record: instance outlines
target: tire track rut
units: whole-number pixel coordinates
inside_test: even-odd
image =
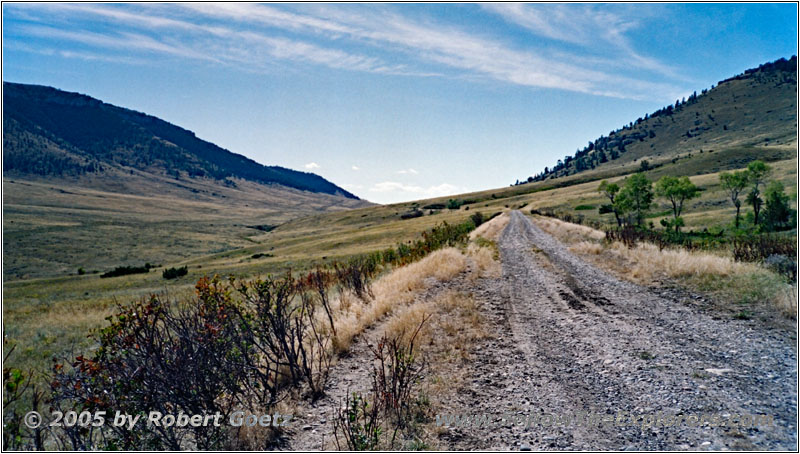
[[[774,416],[774,426],[744,429],[703,426],[650,427],[576,424],[548,427],[510,424],[489,430],[469,427],[452,428],[442,437],[455,449],[497,448],[518,449],[525,444],[535,449],[711,449],[797,449],[796,352],[785,335],[746,321],[716,319],[671,297],[617,279],[574,256],[562,244],[542,231],[516,210],[499,240],[503,271],[502,279],[482,279],[474,291],[499,338],[485,343],[477,350],[471,389],[461,390],[451,411],[472,414],[576,414],[590,411],[612,417],[621,411],[634,415],[657,414],[765,414]]]

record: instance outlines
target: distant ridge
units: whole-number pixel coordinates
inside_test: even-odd
[[[86,174],[101,174],[111,167],[163,173],[177,177],[211,178],[233,187],[237,178],[264,184],[277,184],[300,190],[341,196],[358,200],[355,195],[313,173],[302,172],[276,166],[266,166],[196,137],[194,133],[150,115],[115,106],[85,95],[63,91],[51,87],[3,82],[3,171],[42,176],[78,176]]]

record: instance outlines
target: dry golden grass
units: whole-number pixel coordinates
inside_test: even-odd
[[[668,249],[659,250],[657,246],[650,243],[642,243],[631,249],[620,242],[614,242],[607,249],[613,259],[629,263],[623,277],[642,284],[651,284],[654,280],[665,276],[701,290],[710,292],[729,302],[761,305],[766,304],[767,311],[777,313],[786,318],[795,319],[797,312],[797,297],[796,287],[785,282],[783,278],[757,264],[737,262],[730,257],[717,255],[709,252]],[[594,262],[601,265],[609,260],[605,258]]]
[[[796,319],[798,311],[798,285],[794,285],[784,284],[777,292],[774,298],[773,303],[783,316],[792,319]]]
[[[588,255],[598,255],[602,253],[605,249],[601,243],[588,241],[584,240],[574,244],[569,247],[569,250],[574,253]]]
[[[731,257],[724,257],[707,252],[695,251],[690,252],[684,249],[672,249],[666,248],[662,250],[650,243],[641,243],[632,249],[618,242],[611,245],[611,250],[632,262],[631,277],[639,281],[649,281],[661,274],[674,278],[711,276],[726,276],[749,273],[758,271],[757,265],[736,262]]]
[[[414,355],[418,364],[424,364],[425,374],[418,389],[418,398],[428,403],[420,410],[431,415],[449,408],[449,404],[457,390],[469,375],[469,363],[476,360],[473,353],[476,349],[476,344],[490,335],[485,326],[485,321],[472,294],[456,290],[447,289],[427,301],[418,301],[393,313],[379,332],[375,333],[375,337],[384,335],[390,338],[399,338],[406,344],[425,319],[425,322],[419,330],[414,345]],[[441,429],[430,419],[429,422],[416,422],[417,437],[432,449],[439,449],[439,435]]]
[[[583,240],[571,244],[569,250],[588,259],[598,267],[608,270],[625,279],[644,285],[649,285],[664,278],[673,279],[690,287],[695,287],[702,291],[708,291],[727,301],[752,304],[767,304],[768,310],[790,319],[797,318],[797,287],[787,283],[778,275],[756,264],[737,262],[732,257],[704,251],[689,251],[678,248],[666,248],[662,250],[652,243],[639,243],[632,249],[619,242],[609,243],[597,241]],[[577,235],[568,231],[588,233],[585,229],[560,228],[554,235],[575,239]],[[566,223],[557,221],[549,223],[549,227]]]
[[[499,254],[494,244],[480,246],[472,242],[467,249],[467,255],[472,259],[475,266],[474,271],[471,275],[471,278],[476,279],[480,277],[489,277],[496,278],[502,276],[502,267],[499,258]]]
[[[475,240],[480,237],[484,238],[491,241],[496,241],[501,233],[508,223],[510,218],[507,213],[502,213],[501,215],[497,216],[489,221],[482,224],[470,233],[470,240]]]
[[[459,344],[459,349],[463,350],[467,345],[486,334],[481,327],[482,320],[472,295],[452,290],[446,290],[430,301],[420,302],[403,308],[395,312],[387,322],[383,331],[387,337],[403,337],[406,342],[425,319],[429,320],[423,326],[417,338],[417,345],[430,345],[433,341],[432,336],[440,336],[448,342]]]
[[[601,231],[585,226],[576,224],[568,223],[555,218],[534,217],[533,220],[536,225],[543,230],[566,244],[572,244],[589,240],[599,241],[605,239],[605,233]]]
[[[402,338],[402,341],[407,344],[410,338],[421,324],[427,319],[436,313],[436,308],[434,302],[425,302],[403,307],[394,313],[387,322],[382,333],[389,338]],[[430,330],[426,323],[420,331],[416,341],[418,343],[423,343],[430,338]]]
[[[500,277],[502,273],[502,268],[499,259],[499,251],[496,243],[500,235],[507,225],[510,219],[508,213],[502,213],[502,214],[483,224],[470,233],[470,242],[466,250],[467,255],[471,258],[475,266],[470,278],[474,280],[480,277]]]
[[[389,274],[376,281],[372,288],[374,297],[365,302],[346,297],[334,303],[335,324],[338,328],[334,342],[334,347],[337,352],[347,351],[352,342],[353,338],[387,314],[401,309],[413,302],[417,294],[431,282],[431,278],[442,282],[449,281],[467,268],[467,257],[456,248],[446,248],[432,253],[420,261],[394,270]]]

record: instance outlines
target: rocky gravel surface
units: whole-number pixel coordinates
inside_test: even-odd
[[[797,450],[797,362],[793,337],[752,320],[731,320],[686,302],[674,291],[649,289],[617,279],[570,253],[563,244],[544,232],[516,210],[498,242],[503,271],[502,278],[458,279],[447,285],[473,293],[492,336],[476,345],[466,379],[455,387],[442,414],[475,416],[486,415],[490,424],[453,427],[439,430],[438,448],[464,450],[485,449],[530,450]],[[351,357],[339,362],[328,400],[321,402],[323,413],[317,413],[291,436],[291,449],[320,449],[321,435],[331,435],[323,422],[339,396],[368,377],[361,367],[367,346],[356,344]],[[773,421],[758,420],[744,428],[731,422],[747,423],[736,415],[767,415]],[[690,417],[679,423],[670,416]]]
[[[465,390],[452,411],[491,415],[514,414],[523,417],[487,431],[476,427],[450,429],[453,446],[462,449],[487,448],[508,449],[721,450],[730,449],[797,450],[797,355],[788,336],[748,321],[717,319],[697,308],[671,298],[669,291],[662,294],[615,278],[572,255],[564,245],[542,231],[517,210],[499,240],[504,276],[495,282],[485,281],[477,293],[501,334],[477,354],[472,390]],[[735,415],[769,415],[775,422],[747,428],[721,426],[720,421],[736,420]],[[659,415],[715,415],[705,422],[691,420],[669,426],[669,419],[658,420]],[[560,416],[576,415],[580,423],[549,424],[550,418],[538,419],[545,414]],[[592,423],[582,412],[597,415]],[[650,414],[657,420],[648,424]]]

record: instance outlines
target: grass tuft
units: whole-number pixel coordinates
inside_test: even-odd
[[[385,315],[400,309],[413,302],[418,292],[431,283],[431,278],[443,282],[450,280],[467,268],[467,258],[457,248],[445,248],[434,252],[417,262],[396,269],[376,281],[372,288],[374,297],[366,301],[339,301],[334,303],[336,326],[340,326],[334,341],[334,348],[340,353],[348,350],[354,338]]]

